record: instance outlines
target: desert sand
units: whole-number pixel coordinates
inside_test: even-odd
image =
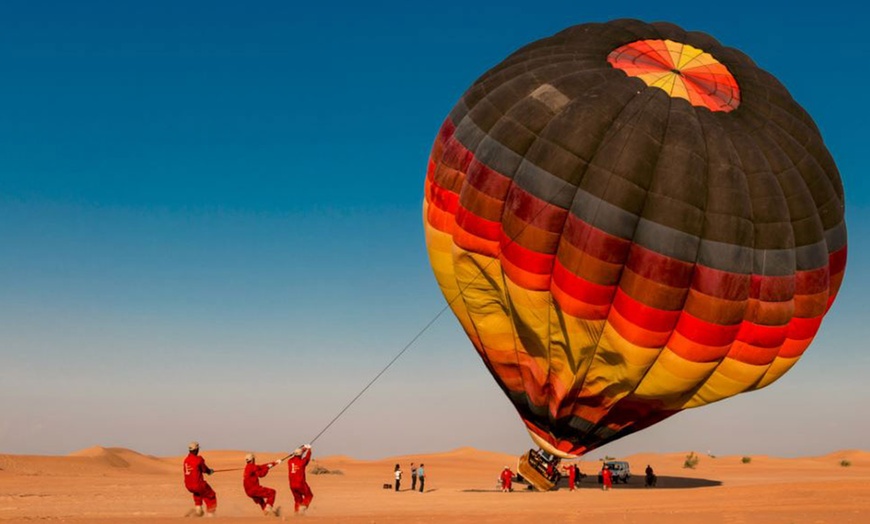
[[[443,453],[365,461],[343,456],[316,456],[316,451],[307,476],[315,497],[307,515],[295,518],[287,481],[287,466],[278,466],[261,483],[278,489],[278,501],[285,515],[277,519],[264,517],[242,491],[241,472],[245,450],[203,450],[201,454],[213,469],[233,469],[207,478],[218,494],[218,517],[225,522],[297,520],[319,522],[366,523],[526,523],[530,522],[591,523],[870,523],[870,452],[842,451],[818,457],[784,459],[753,455],[746,464],[743,456],[712,457],[702,454],[694,470],[682,467],[687,453],[635,455],[617,458],[630,461],[634,476],[627,485],[619,484],[607,493],[598,488],[596,473],[601,464],[596,460],[580,459],[580,469],[586,475],[579,490],[570,493],[565,487],[546,493],[528,491],[516,483],[514,492],[502,493],[497,487],[497,476],[506,464],[515,469],[517,456],[465,448]],[[190,522],[184,515],[194,504],[182,485],[181,457],[153,457],[122,448],[93,447],[67,456],[0,455],[0,522],[50,521],[77,523],[138,522]],[[427,479],[424,493],[410,491],[409,463],[425,463]],[[392,482],[392,470],[398,462],[405,472],[403,490],[397,493],[382,486]],[[643,469],[651,463],[659,477],[656,489],[643,487]],[[258,463],[281,458],[282,452],[257,452]],[[314,467],[331,473],[312,474]]]

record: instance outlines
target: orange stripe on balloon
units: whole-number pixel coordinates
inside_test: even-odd
[[[429,204],[426,208],[426,221],[429,226],[435,229],[451,235],[453,234],[455,227],[455,216],[436,207]]]
[[[767,326],[781,326],[787,324],[790,319],[794,316],[794,300],[788,300],[781,302],[771,302],[754,299],[750,299],[746,304],[746,308],[743,320],[756,324]]]
[[[681,312],[680,310],[664,310],[649,306],[631,297],[620,288],[615,293],[613,302],[613,306],[625,319],[634,324],[650,331],[661,332],[669,332],[673,330],[676,324]]]
[[[459,205],[459,197],[457,193],[445,189],[433,180],[428,179],[425,188],[427,201],[431,204],[454,215]]]
[[[743,321],[737,334],[735,339],[750,345],[766,348],[771,348],[779,346],[784,342],[788,329],[788,325],[776,326],[768,326],[754,323],[747,321]]]
[[[497,242],[501,236],[501,224],[498,222],[487,220],[476,215],[461,206],[460,206],[456,213],[456,221],[458,225],[470,234],[485,240]]]
[[[698,363],[717,362],[726,356],[730,350],[731,344],[730,340],[727,344],[715,346],[700,344],[683,336],[679,331],[674,331],[667,343],[667,347],[675,354],[689,361]]]
[[[622,316],[620,312],[614,307],[611,307],[607,321],[615,330],[621,336],[631,343],[643,347],[652,348],[656,348],[664,346],[670,335],[671,331],[663,332],[659,332],[646,329],[634,323]]]
[[[662,310],[673,311],[683,309],[689,289],[684,287],[674,287],[645,278],[626,267],[623,271],[619,283],[620,289],[627,295],[647,306]]]
[[[504,208],[504,201],[486,194],[469,184],[465,184],[460,193],[460,205],[470,212],[483,219],[500,223]]]
[[[726,300],[702,293],[695,289],[689,289],[685,302],[681,309],[702,320],[716,324],[723,325],[732,325],[741,322],[744,318],[746,308],[748,301],[744,300]]]
[[[795,317],[789,322],[787,336],[789,339],[802,340],[810,340],[817,334],[824,316],[820,314],[818,317],[806,318]]]
[[[721,325],[704,321],[684,311],[677,322],[676,329],[680,334],[688,339],[700,344],[710,346],[723,346],[731,343],[735,338],[740,328],[740,324],[728,325]]]
[[[499,253],[499,245],[498,241],[492,241],[477,236],[460,227],[456,227],[453,232],[454,241],[457,246],[470,252],[479,254],[495,258]]]
[[[555,255],[536,252],[522,246],[502,233],[500,240],[503,258],[508,260],[517,267],[529,272],[549,275],[552,271]]]
[[[503,272],[512,281],[519,286],[532,291],[547,291],[550,287],[550,277],[549,273],[543,274],[528,271],[516,265],[507,257],[503,257],[501,261]]]
[[[790,339],[786,339],[779,351],[779,358],[796,358],[802,355],[812,342],[812,338],[807,339],[802,339],[796,340]]]
[[[570,272],[562,265],[560,261],[556,260],[553,269],[553,281],[562,291],[570,296],[574,299],[591,305],[604,306],[609,306],[616,291],[616,285],[602,285],[591,282]]]
[[[794,300],[794,316],[806,318],[820,316],[824,315],[827,307],[827,301],[829,297],[829,292],[826,288],[824,291],[810,295],[800,295],[796,294]]]
[[[619,283],[623,269],[622,264],[608,262],[588,254],[567,243],[561,243],[557,255],[557,259],[569,273],[581,278],[599,285],[613,286]]]
[[[769,347],[756,346],[737,339],[732,345],[727,357],[747,364],[761,366],[769,365],[778,355],[780,345]]]
[[[601,305],[590,304],[574,297],[562,290],[554,280],[551,286],[551,292],[556,302],[564,313],[576,318],[586,320],[603,320],[607,318],[611,306],[609,302]]]

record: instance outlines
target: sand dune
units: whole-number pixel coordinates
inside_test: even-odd
[[[763,456],[709,456],[701,452],[695,469],[683,468],[687,453],[640,453],[619,459],[630,461],[635,476],[627,485],[619,484],[610,492],[600,491],[596,476],[601,463],[595,460],[577,461],[584,475],[580,490],[571,493],[563,486],[549,493],[526,492],[521,485],[512,493],[501,493],[496,486],[497,475],[505,465],[515,466],[517,456],[465,448],[445,452],[367,461],[345,456],[316,456],[308,472],[315,498],[306,520],[349,523],[464,522],[518,523],[539,521],[671,524],[706,523],[870,523],[870,451],[844,450],[816,457],[782,458]],[[97,446],[63,456],[0,455],[0,522],[29,522],[37,518],[77,523],[140,522],[182,522],[193,501],[182,485],[181,457],[151,457],[128,449]],[[209,466],[220,471],[208,479],[218,494],[220,518],[230,523],[265,519],[241,489],[241,472],[245,450],[202,450]],[[279,490],[278,503],[292,509],[286,470],[282,465],[262,481]],[[425,463],[428,475],[425,493],[409,492],[409,463]],[[392,483],[392,471],[397,462],[404,469],[406,481],[400,493],[382,487]],[[656,489],[644,489],[642,475],[647,463],[653,465],[660,480]],[[286,452],[257,452],[259,462],[280,458]],[[311,474],[317,468],[332,474]]]

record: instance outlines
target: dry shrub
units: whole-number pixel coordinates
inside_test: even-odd
[[[686,457],[684,462],[683,467],[689,469],[694,469],[699,462],[699,457],[694,452],[690,452]]]
[[[319,464],[315,464],[309,471],[310,474],[317,475],[331,474],[334,475],[343,475],[343,472],[340,470],[331,470]]]

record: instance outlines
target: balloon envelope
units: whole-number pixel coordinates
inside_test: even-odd
[[[706,34],[685,31],[673,24],[622,20],[575,26],[519,50],[487,72],[468,89],[445,120],[432,149],[425,185],[424,224],[431,265],[444,296],[493,377],[514,405],[534,440],[548,451],[564,456],[579,455],[686,409],[701,406],[773,383],[794,365],[812,341],[842,282],[846,259],[843,187],[836,167],[811,117],[795,102],[782,84],[737,50],[723,46]]]

